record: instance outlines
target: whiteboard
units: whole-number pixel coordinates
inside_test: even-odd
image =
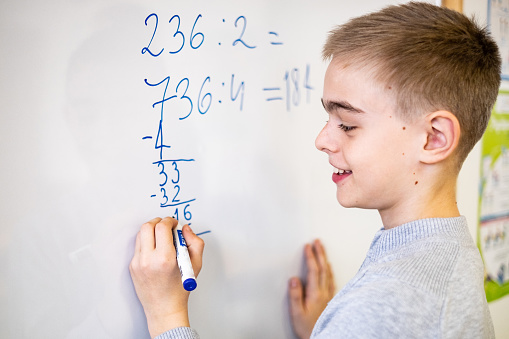
[[[1,88],[0,143],[2,158],[1,179],[1,308],[0,338],[148,338],[145,319],[130,279],[128,265],[133,253],[134,238],[142,223],[156,216],[176,215],[190,223],[206,242],[204,266],[190,300],[191,325],[205,338],[292,338],[286,294],[288,277],[304,274],[302,246],[316,237],[323,239],[336,272],[338,288],[345,284],[360,265],[373,235],[382,226],[375,212],[342,209],[335,200],[335,188],[326,156],[314,148],[314,139],[327,119],[320,102],[325,64],[321,59],[321,48],[330,28],[350,18],[380,8],[391,1],[141,1],[21,1],[0,3],[0,48]]]

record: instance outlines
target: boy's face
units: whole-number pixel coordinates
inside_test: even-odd
[[[356,69],[334,58],[326,71],[324,83],[323,102],[329,116],[329,120],[316,139],[316,147],[328,154],[330,163],[335,169],[332,179],[337,186],[337,198],[341,206],[377,209],[381,212],[390,209],[403,209],[406,204],[411,202],[411,198],[419,184],[417,170],[419,146],[425,141],[419,131],[417,123],[407,123],[396,117],[394,99],[389,86],[384,87],[374,82],[372,75],[361,69]]]

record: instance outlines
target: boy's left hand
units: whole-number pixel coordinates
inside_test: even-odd
[[[189,326],[188,311],[188,303],[189,293],[183,287],[180,273],[176,259],[176,252],[173,241],[173,230],[177,225],[177,220],[168,217],[163,219],[156,218],[142,225],[136,239],[135,252],[129,267],[134,286],[139,299],[143,306],[150,334],[152,338],[173,328],[185,326]],[[182,231],[187,245],[196,278],[201,269],[204,241],[193,233],[187,224]]]
[[[319,240],[315,240],[312,246],[308,244],[304,248],[307,268],[307,280],[305,288],[299,278],[295,277],[290,279],[289,289],[290,315],[292,322],[294,332],[300,339],[309,338],[316,322],[328,303],[333,298],[335,291],[335,287],[333,274],[325,253],[323,246]]]

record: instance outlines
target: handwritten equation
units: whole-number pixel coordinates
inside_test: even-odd
[[[196,166],[200,162],[191,154],[183,158],[172,156],[182,152],[166,142],[164,137],[168,132],[168,114],[175,118],[172,123],[209,114],[220,114],[228,103],[230,111],[243,112],[247,105],[260,105],[247,99],[249,93],[256,93],[255,97],[270,105],[279,105],[281,111],[290,112],[301,105],[310,103],[313,87],[310,82],[311,68],[309,63],[304,62],[300,65],[291,65],[280,70],[280,75],[264,81],[266,85],[260,86],[260,79],[252,80],[253,68],[265,66],[246,63],[246,72],[239,71],[233,72],[223,69],[220,74],[211,70],[199,75],[190,71],[187,76],[172,74],[163,74],[158,78],[144,79],[145,85],[158,92],[159,101],[151,103],[151,108],[157,112],[153,135],[146,135],[141,138],[145,141],[150,141],[157,157],[152,164],[158,167],[160,182],[151,197],[156,200],[161,208],[171,208],[173,216],[187,223],[191,223],[193,206],[197,198],[190,190],[181,183],[181,178],[185,176],[190,166]],[[146,40],[139,52],[146,58],[167,62],[178,55],[199,55],[205,65],[210,61],[210,47],[222,48],[229,46],[223,53],[227,54],[234,50],[279,55],[286,44],[284,37],[275,29],[261,29],[248,20],[248,16],[240,15],[229,18],[215,18],[202,14],[190,16],[152,13],[146,16],[140,28],[146,30]],[[218,37],[217,32],[210,29],[210,22],[219,23],[224,28],[220,31],[229,33]],[[171,101],[177,105],[168,106]]]
[[[170,54],[176,54],[182,51],[185,47],[190,48],[195,50],[200,48],[205,41],[205,34],[197,27],[198,21],[203,17],[200,13],[196,18],[190,32],[185,32],[181,30],[181,19],[179,15],[173,15],[168,22],[168,26],[172,26],[174,34],[170,36],[166,36],[167,29],[159,29],[159,17],[155,12],[146,17],[145,22],[145,26],[152,26],[153,30],[148,45],[142,48],[142,54],[148,53],[154,57],[158,57],[165,51]],[[238,33],[237,37],[231,42],[232,46],[240,45],[251,50],[258,47],[251,42],[246,41],[244,36],[246,32],[248,22],[246,17],[242,15],[232,21],[235,28]],[[278,33],[274,31],[267,32],[268,40],[268,44],[277,46],[283,44],[279,37]],[[166,46],[151,47],[156,34],[165,34],[165,40]],[[223,23],[227,24],[227,19],[222,19]],[[223,42],[216,42],[220,47]]]

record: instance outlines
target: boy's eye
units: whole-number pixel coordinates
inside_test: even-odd
[[[353,130],[357,127],[353,126],[347,126],[343,124],[340,124],[339,127],[341,129],[345,132],[348,132]]]

